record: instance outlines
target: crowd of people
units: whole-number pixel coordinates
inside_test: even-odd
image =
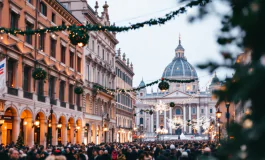
[[[96,145],[92,143],[87,145],[84,144],[80,145],[76,145],[68,144],[65,146],[49,146],[46,148],[37,145],[31,148],[26,146],[24,146],[16,149],[15,145],[1,145],[0,152],[0,159],[3,160],[198,160],[200,156],[204,156],[215,155],[218,145],[214,143],[209,142],[197,141],[168,141],[164,142],[154,142],[132,143],[103,143],[99,145]]]

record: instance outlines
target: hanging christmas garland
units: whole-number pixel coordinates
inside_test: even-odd
[[[82,94],[83,92],[83,88],[79,86],[75,88],[74,91],[76,94]]]
[[[41,68],[35,68],[33,72],[32,73],[32,77],[36,80],[45,80],[47,75],[47,72]]]
[[[54,26],[40,29],[32,30],[26,29],[28,30],[24,30],[9,28],[0,27],[0,32],[3,33],[11,34],[15,35],[17,34],[24,35],[28,35],[39,34],[47,32],[57,32],[66,30],[70,32],[75,32],[73,31],[77,29],[76,28],[80,29],[81,28],[85,30],[83,31],[101,31],[118,32],[122,32],[131,30],[135,30],[141,28],[142,28],[146,25],[150,26],[157,25],[161,25],[177,16],[177,15],[182,14],[187,12],[187,8],[191,8],[195,6],[203,6],[210,2],[212,0],[193,0],[185,5],[184,7],[178,8],[180,9],[174,11],[167,14],[163,17],[152,19],[142,22],[130,25],[131,26],[125,26],[121,27],[112,25],[113,26],[106,26],[96,25],[86,24],[86,26],[81,26],[71,25],[67,26],[63,25],[59,26]]]
[[[76,28],[70,31],[69,38],[71,42],[73,45],[77,45],[81,47],[85,46],[88,42],[89,38],[89,36],[87,32],[84,27],[81,27],[84,25],[77,25]]]
[[[141,109],[139,112],[135,113],[134,114],[135,117],[138,113],[143,112],[145,112],[151,115],[153,114],[153,110],[149,109],[151,110],[147,109],[145,110]]]
[[[174,102],[170,102],[170,107],[173,107],[171,108],[175,107],[175,103]]]

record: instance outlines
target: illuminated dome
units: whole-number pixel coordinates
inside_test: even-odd
[[[179,44],[175,50],[175,56],[173,60],[165,69],[163,73],[162,77],[166,78],[181,79],[191,79],[198,78],[196,71],[193,66],[189,63],[184,55],[184,51],[185,51],[181,44],[181,40],[179,38]]]

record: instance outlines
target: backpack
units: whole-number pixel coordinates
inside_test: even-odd
[[[112,153],[112,160],[116,160],[118,156],[117,150],[116,152],[115,149]]]

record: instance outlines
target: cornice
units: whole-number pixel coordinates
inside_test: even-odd
[[[116,63],[120,64],[130,75],[131,73],[131,76],[134,76],[134,72],[130,69],[131,68],[127,66],[122,60],[117,57],[115,57],[116,61]]]

